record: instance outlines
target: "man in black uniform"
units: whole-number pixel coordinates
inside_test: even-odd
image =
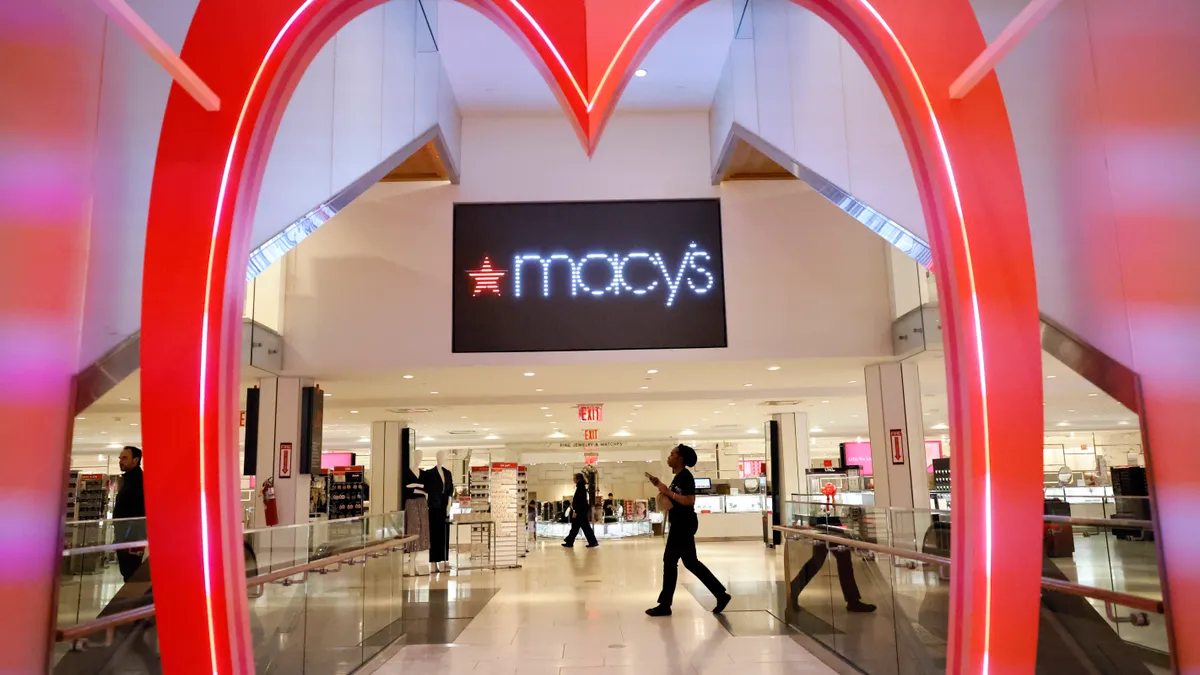
[[[563,545],[568,548],[573,547],[575,540],[581,528],[584,533],[588,548],[598,547],[598,543],[590,523],[590,516],[591,508],[588,496],[586,479],[582,473],[577,473],[575,477],[576,487],[572,502],[572,512],[571,529]]]
[[[680,561],[717,599],[713,613],[721,613],[731,600],[731,596],[706,566],[697,559],[695,538],[698,522],[694,507],[696,490],[694,478],[688,467],[694,467],[698,459],[695,450],[689,446],[680,444],[672,450],[667,461],[675,476],[669,487],[655,477],[647,474],[647,478],[655,485],[666,502],[668,520],[670,525],[664,556],[663,587],[658,600],[658,605],[646,611],[649,616],[669,616],[678,574],[677,566]]]
[[[125,446],[119,456],[119,465],[124,474],[121,486],[116,498],[113,513],[113,519],[144,519],[146,515],[144,501],[143,477],[141,465],[142,450],[133,446]],[[133,520],[115,524],[116,539],[119,543],[145,540],[145,520]],[[117,550],[118,565],[124,580],[128,582],[143,563],[142,550]]]

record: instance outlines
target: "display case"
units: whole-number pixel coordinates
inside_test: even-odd
[[[818,495],[823,494],[822,490],[826,484],[833,484],[838,493],[862,493],[865,489],[865,482],[861,472],[861,467],[854,465],[842,467],[810,468],[805,470],[807,482],[807,494]]]
[[[654,521],[648,519],[641,521],[628,521],[613,523],[594,523],[593,528],[597,539],[618,539],[651,535]],[[537,539],[565,539],[570,530],[570,524],[550,522],[538,522],[535,527]]]

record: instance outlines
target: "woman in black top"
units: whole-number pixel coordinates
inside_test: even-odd
[[[571,530],[562,546],[571,548],[578,534],[582,528],[586,539],[588,548],[599,546],[590,523],[590,501],[588,497],[586,479],[582,473],[577,473],[575,477],[576,487],[572,502],[572,509]]]
[[[669,616],[678,574],[677,566],[680,561],[717,599],[713,613],[722,613],[732,597],[706,566],[698,560],[695,539],[698,523],[694,507],[696,490],[694,478],[688,468],[695,466],[697,459],[695,450],[689,446],[680,444],[672,450],[667,461],[675,476],[669,487],[654,476],[647,474],[647,478],[657,487],[660,493],[667,501],[667,516],[670,525],[664,555],[663,587],[658,600],[658,605],[646,611],[649,616]]]

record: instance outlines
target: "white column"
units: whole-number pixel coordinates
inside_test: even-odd
[[[309,474],[300,474],[302,388],[315,385],[311,378],[281,377],[260,379],[260,396],[258,435],[258,452],[256,472],[255,527],[266,527],[265,515],[262,503],[261,488],[265,480],[271,477],[274,481],[280,526],[308,522],[311,479]],[[281,462],[281,448],[286,444],[290,444],[289,460],[285,472]]]
[[[780,435],[779,478],[781,483],[779,493],[782,500],[786,501],[794,494],[806,494],[805,470],[811,466],[809,428],[806,413],[781,413],[771,416],[779,425]],[[782,508],[782,504],[775,507]]]
[[[871,448],[875,480],[875,503],[876,507],[929,508],[929,492],[926,468],[920,384],[916,362],[876,364],[866,367],[865,375]]]
[[[366,479],[370,487],[370,505],[368,514],[380,514],[400,511],[400,483],[403,469],[401,461],[401,437],[406,428],[402,423],[394,421],[381,421],[372,423],[371,432],[371,457],[370,468],[366,475]]]

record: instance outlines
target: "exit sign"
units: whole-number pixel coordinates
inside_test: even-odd
[[[578,420],[581,422],[603,422],[603,405],[578,405]]]
[[[590,429],[584,429],[583,433],[585,441],[593,441],[598,440],[598,429],[592,428]]]

